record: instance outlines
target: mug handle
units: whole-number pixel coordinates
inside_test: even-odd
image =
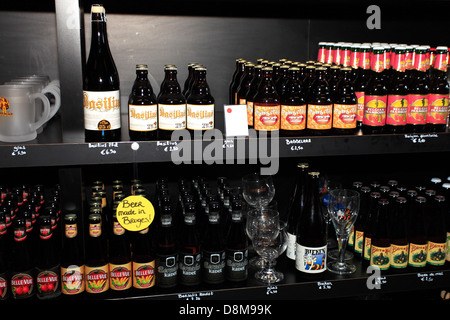
[[[40,119],[35,122],[30,124],[30,128],[33,130],[36,130],[49,120],[50,108],[50,104],[48,99],[44,94],[40,93],[34,93],[30,95],[30,99],[36,99],[36,98],[40,99],[43,103],[44,110],[40,118]]]
[[[49,93],[54,96],[55,101],[53,105],[52,103],[50,106],[50,113],[48,119],[49,120],[57,113],[60,107],[61,103],[60,92],[59,94],[58,90],[50,85],[48,85],[40,92],[44,94],[47,93]]]

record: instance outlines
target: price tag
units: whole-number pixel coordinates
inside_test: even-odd
[[[151,202],[147,199],[141,196],[129,196],[124,199],[118,204],[116,214],[119,224],[127,230],[132,231],[140,231],[150,226],[153,220],[155,215],[155,211],[153,206]]]
[[[247,113],[247,105],[224,105],[225,130],[227,137],[234,136],[238,137],[241,136],[248,136],[249,134],[248,128]]]

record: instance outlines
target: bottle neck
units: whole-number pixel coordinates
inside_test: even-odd
[[[91,35],[91,51],[93,47],[94,48],[99,49],[103,47],[109,48],[108,41],[106,25],[106,20],[92,20],[91,23],[92,30]]]

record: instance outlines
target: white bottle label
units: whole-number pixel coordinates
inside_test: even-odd
[[[169,105],[163,104],[159,104],[158,118],[159,124],[159,129],[166,130],[180,130],[186,128],[186,104]]]
[[[287,235],[287,241],[286,256],[291,259],[294,260],[296,259],[296,235],[294,235],[288,232]]]
[[[187,104],[187,128],[193,130],[208,130],[214,128],[214,104],[204,105],[197,105]]]
[[[156,130],[158,126],[157,123],[157,105],[155,104],[153,105],[129,105],[129,129],[133,131],[151,131]]]
[[[321,247],[308,247],[302,246],[297,243],[296,246],[296,269],[302,272],[314,274],[324,272],[326,268],[327,246]]]
[[[84,123],[85,129],[92,130],[107,130],[118,129],[121,127],[120,108],[120,93],[119,89],[114,91],[83,91],[84,109]]]

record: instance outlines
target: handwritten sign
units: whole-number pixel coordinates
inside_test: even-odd
[[[438,138],[438,134],[434,133],[429,133],[425,134],[405,134],[403,138],[411,140],[412,143],[424,143],[428,140],[426,139],[434,138]]]
[[[292,139],[285,139],[285,142],[286,146],[290,146],[290,150],[293,151],[300,151],[304,149],[304,145],[307,144],[311,144],[311,139],[309,138],[296,138]]]
[[[151,202],[147,199],[141,196],[128,196],[120,202],[117,208],[116,214],[119,224],[127,230],[132,231],[139,231],[149,227],[153,220],[155,215],[155,211],[153,206]]]
[[[89,143],[88,146],[89,149],[96,149],[100,150],[99,153],[103,156],[107,156],[116,154],[119,146],[120,145],[116,142],[108,142],[106,143]]]
[[[22,156],[27,154],[26,150],[26,146],[15,146],[14,145],[13,150],[11,154],[13,156]]]

